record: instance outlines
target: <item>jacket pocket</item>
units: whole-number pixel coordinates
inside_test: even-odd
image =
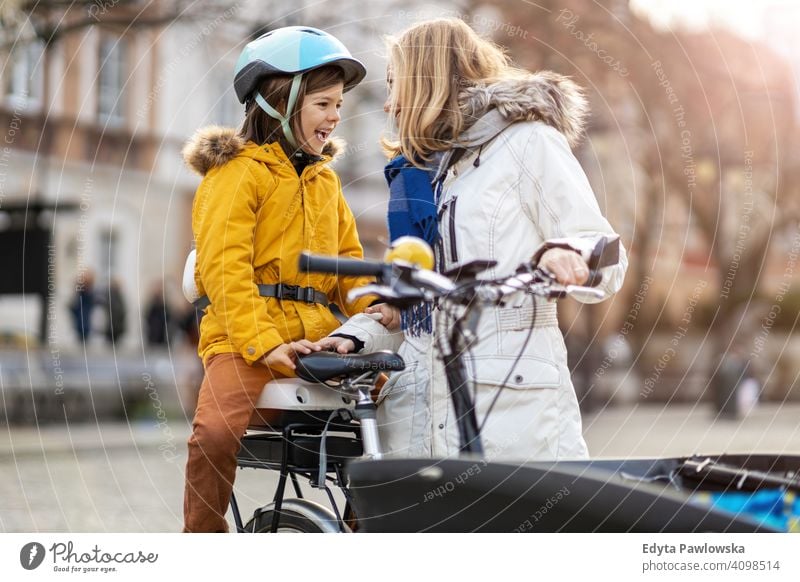
[[[413,390],[417,381],[417,372],[418,362],[406,362],[406,367],[404,370],[392,373],[380,391],[376,402],[376,406],[380,406],[386,399],[394,400],[400,398],[406,394],[409,390]]]
[[[516,356],[506,355],[495,355],[493,356],[478,356],[465,358],[466,374],[468,379],[476,383],[494,386],[500,386],[505,382],[506,387],[515,389],[556,388],[562,384],[561,372],[556,364],[546,359],[528,355],[521,356],[517,362]]]

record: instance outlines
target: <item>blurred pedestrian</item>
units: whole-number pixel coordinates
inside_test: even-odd
[[[194,349],[196,350],[200,337],[199,332],[199,325],[204,313],[191,304],[181,317],[179,323],[179,329],[183,332],[185,342]]]
[[[160,283],[154,287],[148,302],[145,312],[146,341],[149,346],[163,346],[169,343],[170,331],[172,324],[172,311],[165,296],[162,284]]]
[[[753,374],[746,373],[739,386],[737,393],[737,409],[742,416],[746,416],[756,408],[760,398],[761,386],[759,381]]]
[[[94,278],[92,271],[88,270],[78,276],[76,284],[76,292],[73,300],[70,306],[70,311],[73,317],[73,323],[78,339],[83,343],[88,343],[91,332],[91,315],[95,305]]]
[[[102,298],[102,303],[105,308],[105,316],[106,314],[104,335],[107,341],[110,345],[114,345],[118,343],[124,335],[127,329],[126,321],[127,317],[127,311],[121,286],[119,282],[116,278],[112,278],[109,282],[108,288]]]
[[[741,402],[738,394],[743,382],[748,376],[749,362],[742,346],[735,344],[732,348],[721,356],[719,365],[712,378],[711,385],[713,392],[714,402],[717,418],[732,419],[737,419],[741,417],[742,411],[740,407]]]

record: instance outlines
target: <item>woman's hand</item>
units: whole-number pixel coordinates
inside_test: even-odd
[[[282,366],[292,370],[296,369],[296,362],[298,354],[308,354],[322,349],[319,345],[308,340],[303,339],[298,341],[279,345],[264,356],[261,361],[268,367],[273,368]]]
[[[380,314],[381,316],[380,323],[385,326],[388,330],[393,331],[400,329],[401,319],[400,310],[385,303],[381,303],[366,308],[364,313],[371,314]]]
[[[341,354],[349,353],[355,350],[355,345],[352,340],[342,337],[329,337],[331,336],[320,339],[316,344],[325,350],[335,351]]]
[[[588,280],[589,274],[588,265],[578,253],[571,250],[560,248],[551,248],[542,255],[539,261],[538,266],[545,269],[554,275],[557,281],[563,285],[582,285]]]

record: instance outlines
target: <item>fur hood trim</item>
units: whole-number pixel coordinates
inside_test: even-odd
[[[488,112],[494,109],[506,120],[512,122],[538,120],[559,130],[573,147],[580,141],[588,114],[588,104],[581,88],[567,77],[548,71],[542,71],[537,73],[503,80],[487,85],[465,88],[458,96],[467,129]]]
[[[212,125],[199,129],[186,143],[182,151],[184,161],[193,171],[202,176],[208,173],[211,169],[225,164],[245,151],[247,144],[234,128],[224,127]],[[344,148],[344,142],[339,138],[332,138],[326,144],[322,154],[335,158]]]

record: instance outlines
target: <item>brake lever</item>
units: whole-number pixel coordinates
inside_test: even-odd
[[[593,287],[574,285],[568,285],[564,287],[564,293],[576,299],[581,296],[587,299],[594,299],[601,300],[606,297],[606,293],[603,291]]]
[[[352,289],[349,291],[347,297],[349,303],[367,295],[376,295],[382,299],[398,299],[397,294],[393,291],[391,287],[374,284],[369,284],[364,286]]]
[[[456,285],[447,277],[433,271],[427,270],[422,270],[418,271],[409,271],[409,278],[413,285],[418,287],[420,286],[433,291],[439,294],[449,293],[456,289]]]
[[[425,300],[425,296],[421,292],[417,294],[410,293],[402,289],[398,292],[394,287],[374,284],[370,284],[365,286],[353,289],[348,294],[348,301],[353,301],[361,297],[368,295],[372,295],[376,296],[382,301],[390,305],[400,308],[406,307]]]
[[[553,299],[559,299],[569,295],[575,298],[582,297],[586,299],[592,299],[601,300],[607,297],[604,291],[594,288],[602,282],[602,273],[599,271],[590,271],[590,277],[584,285],[563,285],[557,282],[556,276],[543,267],[538,267],[538,271],[545,277],[550,280],[550,288],[548,294],[548,298]]]

